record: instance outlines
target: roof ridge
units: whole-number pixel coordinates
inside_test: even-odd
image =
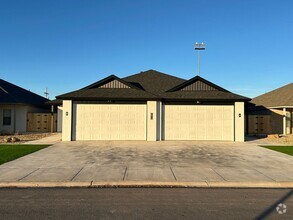
[[[123,80],[125,78],[131,77],[145,73],[153,71],[151,72],[153,72],[163,75],[170,77],[171,77],[182,80],[186,80],[186,79],[175,76],[165,73],[152,69],[149,69],[149,70],[138,72],[140,73],[137,73],[124,77],[123,76]]]

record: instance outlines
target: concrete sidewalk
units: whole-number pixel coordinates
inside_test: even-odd
[[[61,142],[61,133],[56,133],[52,135],[51,136],[36,140],[26,142],[23,144],[55,144],[59,142]]]
[[[144,186],[189,187],[247,187],[251,186],[258,187],[293,187],[293,160],[291,156],[259,147],[253,143],[215,142],[193,142],[189,141],[159,142],[124,142],[106,141],[92,142],[61,142],[32,154],[4,164],[0,166],[0,182],[2,187],[9,186],[80,186],[89,187],[116,186],[131,187],[140,185]]]

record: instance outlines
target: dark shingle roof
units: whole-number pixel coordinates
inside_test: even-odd
[[[166,99],[177,100],[204,100],[219,101],[223,101],[227,100],[232,101],[249,101],[250,99],[246,97],[238,95],[233,93],[220,91],[178,91],[174,92],[167,92],[163,94],[162,93],[162,97]]]
[[[147,70],[149,71],[142,72],[123,78],[126,82],[127,81],[131,83],[139,84],[147,91],[156,94],[164,92],[176,86],[177,85],[187,81],[184,79],[173,76],[160,72],[153,70]]]
[[[51,100],[45,103],[47,105],[53,105],[57,106],[62,105],[62,100],[60,99],[53,99],[55,100]]]
[[[98,100],[103,99],[101,100],[114,99],[125,99],[123,100],[132,99],[156,99],[160,98],[150,93],[149,93],[142,90],[131,89],[133,88],[128,89],[102,88],[94,88],[92,89],[83,89],[72,92],[59,96],[57,96],[57,99],[67,99],[80,100],[84,100],[86,97],[86,100]]]
[[[238,100],[247,101],[251,99],[230,92],[209,82],[198,76],[188,81],[184,79],[173,76],[153,70],[150,70],[138,73],[119,80],[122,82],[128,82],[128,85],[133,85],[132,88],[122,89],[97,88],[105,81],[108,82],[112,78],[117,80],[118,78],[113,75],[84,88],[63,95],[57,96],[57,99],[89,100],[110,99],[140,99],[149,100],[153,99],[180,100],[210,100],[221,101],[225,100],[234,101]],[[186,82],[189,83],[200,80],[217,88],[217,91],[177,91],[176,88],[180,88],[181,85],[184,86]],[[175,88],[175,91],[171,90]]]
[[[293,106],[293,83],[291,83],[289,84],[284,86],[264,94],[259,96],[252,99],[251,102],[259,106],[271,107],[288,106]]]
[[[4,80],[0,79],[0,104],[24,104],[33,105],[41,107],[43,107],[45,102],[49,101],[49,100],[41,96],[27,90],[15,85],[8,82]]]

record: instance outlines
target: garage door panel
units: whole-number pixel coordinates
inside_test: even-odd
[[[142,104],[135,104],[131,105],[125,104],[74,104],[73,138],[73,139],[78,140],[146,140],[146,105]]]
[[[200,105],[164,105],[165,113],[165,128],[164,132],[165,136],[165,140],[234,140],[234,106],[222,105],[224,106]]]

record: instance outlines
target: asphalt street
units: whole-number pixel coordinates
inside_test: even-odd
[[[0,189],[0,219],[169,219],[278,219],[293,219],[293,197],[292,190],[288,189],[223,189],[177,188],[60,188],[26,189],[17,189]],[[284,214],[277,214],[276,207],[280,202],[287,206],[280,206],[279,211]]]

